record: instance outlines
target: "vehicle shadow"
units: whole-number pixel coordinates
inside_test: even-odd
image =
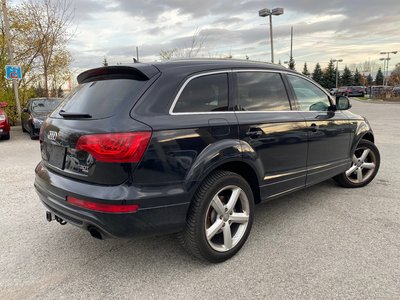
[[[97,240],[93,238],[86,232],[72,226],[65,226],[65,228],[57,228],[59,234],[51,239],[53,243],[58,243],[63,246],[63,251],[81,257],[77,261],[95,269],[96,267],[103,266],[105,262],[109,262],[107,266],[114,266],[120,264],[121,268],[129,266],[137,271],[152,269],[165,270],[169,267],[177,268],[190,266],[199,269],[207,268],[212,265],[192,257],[181,247],[175,235],[139,237],[131,239],[115,239]],[[247,253],[247,244],[263,243],[267,236],[282,226],[282,221],[288,218],[296,218],[306,210],[314,210],[314,206],[319,206],[318,202],[323,202],[325,198],[320,195],[328,194],[338,188],[332,179],[309,188],[260,204],[256,206],[254,223],[250,237],[240,253],[226,263],[233,263],[236,259],[240,259],[240,255],[250,256],[253,254]],[[97,260],[103,263],[95,262]]]

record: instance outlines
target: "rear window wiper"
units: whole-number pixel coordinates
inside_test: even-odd
[[[83,113],[67,112],[63,110],[60,110],[59,114],[63,117],[66,118],[92,118],[92,115],[91,115],[87,113]]]

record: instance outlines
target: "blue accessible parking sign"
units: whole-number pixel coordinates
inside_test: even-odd
[[[19,80],[22,79],[22,74],[21,67],[19,66],[6,65],[5,67],[6,71],[6,79],[12,80],[15,79]]]

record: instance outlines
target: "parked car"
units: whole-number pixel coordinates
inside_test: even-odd
[[[355,96],[359,96],[364,97],[364,96],[366,92],[366,88],[362,86],[342,86],[344,87],[339,87],[336,94],[338,96],[349,96],[347,97]]]
[[[60,98],[34,98],[28,100],[26,106],[22,109],[21,119],[22,131],[30,134],[31,139],[35,139],[39,137],[40,128],[42,124],[48,115],[50,113],[61,103],[62,99]]]
[[[10,126],[9,119],[4,109],[6,106],[7,108],[7,103],[5,102],[0,102],[0,139],[6,140],[10,139]]]
[[[280,66],[246,61],[218,60],[188,60],[163,63],[111,66],[88,70],[78,76],[79,85],[47,119],[42,126],[41,143],[42,160],[36,167],[35,188],[47,211],[46,216],[49,221],[55,220],[61,224],[70,223],[88,231],[94,238],[119,237],[131,237],[143,234],[158,234],[177,233],[183,246],[195,256],[213,262],[221,262],[233,256],[243,246],[251,230],[256,204],[302,189],[333,177],[339,185],[349,188],[360,188],[371,182],[379,169],[380,157],[370,125],[366,119],[347,110],[351,107],[348,97],[333,98],[325,90],[309,78]]]

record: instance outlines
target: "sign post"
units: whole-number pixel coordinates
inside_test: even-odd
[[[1,6],[3,15],[5,36],[8,46],[9,53],[9,57],[11,65],[14,65],[14,55],[13,46],[11,42],[10,35],[10,26],[8,16],[7,8],[6,4],[6,0],[1,0]],[[12,79],[13,86],[14,90],[16,104],[18,116],[18,119],[21,120],[21,108],[19,100],[18,89],[18,80],[16,79]],[[21,72],[21,68],[19,68],[19,72],[10,74],[11,75],[15,76],[16,75],[22,79]]]

